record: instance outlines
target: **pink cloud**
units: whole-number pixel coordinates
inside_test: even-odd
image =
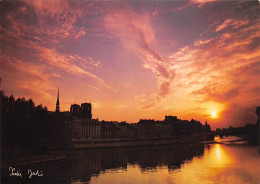
[[[177,7],[173,8],[173,11],[176,12],[181,11],[190,6],[195,4],[196,5],[200,8],[207,3],[214,2],[218,0],[189,0],[191,1],[187,1],[187,3],[180,7]]]
[[[200,89],[191,93],[197,95],[201,95],[205,98],[202,100],[206,102],[212,100],[219,102],[223,102],[225,103],[231,99],[235,98],[239,93],[239,90],[242,88],[238,86],[237,87],[233,87],[232,84],[231,85],[232,87],[225,87],[224,90],[222,84],[217,83],[213,83],[209,82],[209,84],[201,89]]]
[[[76,55],[70,56],[72,55],[63,54],[54,49],[51,49],[40,47],[35,46],[34,50],[35,49],[37,50],[36,57],[37,57],[43,62],[47,62],[50,66],[57,67],[67,72],[76,75],[81,75],[79,74],[86,75],[86,76],[95,80],[107,88],[113,91],[116,91],[112,86],[108,84],[102,79],[96,75],[92,74],[85,69],[89,66],[95,66],[95,67],[99,66],[100,62],[95,61],[91,58],[89,58],[89,61],[80,57]],[[81,66],[81,67],[75,63],[80,62]]]
[[[54,98],[52,94],[52,90],[56,90],[56,86],[53,83],[50,77],[52,77],[46,71],[46,67],[43,65],[38,65],[24,62],[20,60],[6,55],[1,53],[0,57],[1,59],[0,64],[2,77],[2,86],[5,92],[14,94],[17,97],[21,97],[32,98],[36,100],[36,104],[40,103],[45,102],[44,104],[51,104],[54,102]]]
[[[207,3],[217,1],[215,0],[191,0],[191,3],[198,4],[198,7],[202,7],[203,5]]]
[[[112,91],[116,91],[112,86],[108,84],[101,78],[89,71],[90,69],[98,67],[101,65],[100,61],[96,61],[91,57],[83,58],[75,54],[69,54],[63,53],[57,50],[57,47],[52,45],[53,42],[61,42],[64,38],[69,37],[76,39],[85,34],[85,30],[79,26],[74,26],[75,22],[83,16],[94,3],[81,3],[77,2],[73,3],[69,1],[44,1],[39,0],[35,1],[25,1],[24,5],[19,8],[17,12],[12,12],[5,15],[6,20],[10,25],[7,27],[1,27],[2,34],[0,36],[1,39],[19,49],[13,54],[11,49],[5,46],[5,52],[8,57],[12,57],[26,63],[33,62],[23,58],[26,54],[30,56],[30,60],[36,60],[53,67],[58,68],[66,72],[76,75],[84,75],[95,80],[107,88],[111,89]],[[34,23],[28,22],[28,17],[33,17],[30,19],[35,19]],[[80,10],[76,8],[81,6]],[[51,24],[47,22],[53,22]],[[33,15],[35,13],[35,18]]]
[[[194,43],[195,46],[198,46],[206,44],[214,40],[216,38],[210,38],[212,39],[204,40],[196,40]]]
[[[193,46],[187,46],[173,54],[169,57],[176,74],[175,86],[181,86],[181,88],[190,91],[188,98],[194,99],[194,103],[202,104],[210,102],[214,102],[222,104],[226,106],[226,110],[223,111],[223,117],[219,122],[220,124],[235,117],[237,113],[241,113],[245,109],[253,109],[256,105],[260,103],[259,93],[260,85],[259,81],[260,75],[260,54],[257,49],[257,45],[254,45],[252,49],[250,46],[259,36],[259,23],[251,21],[250,23],[247,21],[242,23],[231,24],[233,21],[228,21],[218,30],[224,30],[225,26],[232,26],[232,30],[226,30],[216,38],[195,41]],[[235,110],[230,110],[231,107],[236,108],[236,104],[242,108]],[[234,123],[239,120],[234,118],[232,122]]]
[[[51,45],[56,44],[65,39],[71,39],[75,40],[86,35],[89,30],[85,30],[87,28],[76,23],[83,18],[83,16],[87,14],[93,3],[75,1],[77,2],[58,0],[47,1],[37,0],[33,1],[25,0],[20,3],[20,7],[16,8],[5,14],[5,21],[9,25],[7,26],[0,27],[16,37],[23,38],[33,40],[39,44],[44,45]]]
[[[155,38],[155,32],[152,26],[149,15],[144,13],[140,14],[132,11],[126,6],[110,12],[104,19],[106,28],[108,29],[111,35],[120,40],[124,47],[131,51],[136,55],[143,61],[144,67],[151,70],[156,76],[159,87],[156,99],[158,102],[162,98],[169,93],[170,87],[170,83],[173,79],[174,73],[168,69],[167,63],[160,55],[151,45]]]
[[[238,21],[234,19],[228,19],[226,20],[220,25],[216,28],[216,32],[220,31],[227,28],[228,27],[232,27],[234,29],[238,28],[244,25],[248,24],[248,21]]]
[[[75,26],[75,23],[85,15],[88,9],[92,7],[93,3],[79,2],[74,2],[62,0],[49,0],[45,1],[39,0],[32,1],[24,0],[28,5],[33,7],[38,19],[38,26],[36,31],[39,33],[44,33],[50,37],[50,36],[63,38],[70,37],[77,39],[80,37],[85,35],[87,31],[83,27]],[[53,23],[49,24],[49,20],[53,20]]]

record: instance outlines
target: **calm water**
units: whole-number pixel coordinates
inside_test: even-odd
[[[22,167],[15,167],[23,173],[23,178],[13,177],[8,176],[8,169],[2,171],[2,183],[22,183],[26,182],[33,183],[70,183],[74,184],[79,183],[104,184],[134,184],[138,183],[145,184],[156,184],[165,183],[169,184],[176,183],[176,184],[183,183],[208,183],[236,183],[234,184],[245,183],[260,184],[260,151],[257,147],[244,144],[244,142],[232,142],[238,138],[232,137],[227,137],[223,139],[215,139],[222,144],[173,145],[169,146],[164,146],[125,148],[103,149],[73,151],[66,153],[67,157],[65,160],[55,162]],[[27,174],[28,169],[35,170],[41,170],[45,175],[41,177],[34,176],[29,180]]]

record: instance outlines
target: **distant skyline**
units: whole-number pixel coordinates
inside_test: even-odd
[[[59,99],[61,111],[68,111],[71,104],[78,103],[90,102],[93,108],[92,113],[94,118],[135,123],[142,119],[163,120],[165,115],[172,115],[182,119],[196,119],[203,123],[207,120],[213,129],[219,127],[242,126],[248,123],[256,123],[255,109],[260,105],[260,54],[259,50],[260,36],[260,10],[259,1],[226,1],[204,0],[176,1],[120,1],[40,0],[18,0],[12,1],[1,0],[0,5],[0,41],[0,65],[1,89],[8,95],[13,94],[15,98],[23,97],[27,99],[32,98],[36,104],[42,104],[52,111],[55,110],[58,88],[59,87]]]

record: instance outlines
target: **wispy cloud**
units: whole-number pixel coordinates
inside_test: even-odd
[[[2,81],[4,89],[15,94],[20,92],[19,96],[21,95],[28,98],[32,98],[36,99],[36,102],[39,103],[43,101],[47,103],[51,103],[54,100],[52,94],[53,90],[56,90],[56,87],[51,80],[51,75],[45,72],[47,68],[43,65],[38,65],[30,63],[27,63],[9,56],[2,54],[0,56],[1,60],[0,62],[1,70],[1,74],[5,76]]]
[[[232,26],[232,30],[228,29],[216,38],[212,38],[207,40],[199,40],[195,41],[193,46],[188,46],[181,49],[177,52],[169,56],[172,63],[172,68],[175,69],[176,77],[175,84],[183,89],[188,89],[187,98],[192,98],[192,95],[195,95],[196,103],[206,103],[210,101],[224,104],[228,107],[238,103],[242,106],[250,108],[260,102],[260,98],[255,96],[248,96],[245,94],[251,94],[252,86],[257,86],[259,90],[260,84],[257,79],[260,78],[259,68],[260,62],[260,54],[256,48],[259,48],[259,44],[252,47],[249,46],[259,37],[259,24],[256,22],[229,20],[218,26],[217,31],[224,30],[227,26]]]
[[[174,73],[169,70],[167,62],[163,59],[160,55],[151,45],[155,38],[155,32],[151,24],[149,15],[144,13],[140,14],[136,12],[131,11],[129,7],[125,6],[119,9],[110,12],[105,18],[105,24],[107,28],[114,37],[120,40],[124,47],[131,51],[140,58],[143,62],[144,67],[151,70],[156,76],[159,87],[158,92],[156,98],[157,102],[159,101],[169,93],[170,89],[170,84],[174,77]]]
[[[207,3],[217,1],[215,0],[191,0],[191,3],[197,4],[199,6],[197,7],[202,7],[203,5]]]
[[[85,15],[88,10],[94,3],[87,2],[81,1],[83,2],[75,2],[64,0],[49,0],[45,1],[39,0],[31,1],[25,0],[27,7],[23,7],[24,11],[28,11],[29,7],[33,7],[33,10],[37,17],[37,21],[38,27],[37,25],[36,33],[43,34],[45,33],[48,38],[61,38],[66,38],[71,37],[77,39],[82,36],[84,36],[87,32],[83,26],[77,26],[77,22]]]
[[[69,76],[72,78],[84,78],[84,85],[88,85],[89,89],[96,91],[101,89],[105,89],[116,93],[116,89],[109,84],[95,73],[101,66],[101,62],[90,55],[88,56],[83,56],[73,52],[68,52],[63,50],[63,44],[70,42],[76,42],[86,35],[90,28],[85,26],[81,22],[88,13],[89,9],[93,6],[93,3],[87,2],[57,1],[59,0],[49,1],[43,1],[39,0],[33,1],[26,1],[8,2],[0,2],[7,3],[3,12],[1,12],[0,36],[1,42],[1,64],[0,62],[1,71],[2,85],[7,93],[13,93],[16,95],[35,99],[36,103],[42,103],[50,108],[54,106],[55,100],[55,94],[58,86],[67,86],[65,79]],[[64,103],[62,107],[63,109],[71,103],[63,99]],[[97,83],[98,88],[91,84]]]
[[[100,61],[96,61],[91,57],[83,58],[75,54],[69,54],[58,51],[58,49],[52,46],[50,43],[55,42],[60,42],[67,37],[71,37],[75,39],[79,38],[79,35],[83,36],[84,32],[83,28],[74,24],[86,13],[87,9],[93,5],[93,3],[85,3],[79,4],[78,2],[74,3],[70,1],[52,1],[44,2],[40,0],[35,1],[25,1],[16,8],[18,12],[13,12],[13,10],[5,15],[5,21],[8,22],[8,26],[1,26],[2,33],[0,38],[3,40],[11,46],[12,46],[12,50],[5,44],[5,54],[15,59],[19,59],[24,63],[29,63],[35,60],[39,61],[43,64],[47,64],[60,69],[66,72],[76,75],[82,74],[97,81],[104,86],[114,91],[115,89],[109,85],[102,79],[89,71],[94,67],[100,67]],[[30,54],[30,58],[24,58],[26,53]],[[87,8],[83,10],[83,8],[77,9],[80,5]],[[23,23],[29,21],[26,25]],[[11,53],[17,51],[17,53],[13,54]],[[22,16],[19,17],[20,13]]]
[[[216,32],[220,31],[228,27],[232,27],[234,29],[238,28],[244,25],[248,24],[248,21],[238,21],[234,19],[228,19],[226,20],[220,25],[216,28]]]

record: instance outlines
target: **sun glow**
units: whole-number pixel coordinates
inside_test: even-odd
[[[217,115],[216,111],[212,111],[211,113],[211,117],[214,118],[218,117],[217,116]]]
[[[200,106],[205,109],[205,116],[210,119],[213,120],[221,119],[222,117],[222,113],[225,109],[226,108],[226,104],[224,103],[220,103],[212,101],[205,103],[204,106]]]

